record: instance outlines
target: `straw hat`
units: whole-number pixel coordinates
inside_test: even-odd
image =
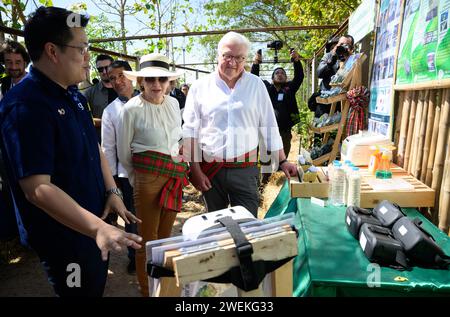
[[[131,80],[135,80],[139,77],[169,77],[169,80],[174,80],[181,76],[184,72],[179,70],[171,71],[170,68],[169,59],[165,56],[159,53],[153,53],[142,56],[140,60],[140,71],[125,71],[123,72],[127,78]]]

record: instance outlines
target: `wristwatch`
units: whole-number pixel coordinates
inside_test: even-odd
[[[123,195],[122,191],[118,188],[116,187],[112,187],[114,188],[111,188],[105,192],[106,199],[107,198],[112,194],[114,194],[118,196],[123,200]]]

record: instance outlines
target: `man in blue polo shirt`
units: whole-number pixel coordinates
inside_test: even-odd
[[[62,296],[102,296],[106,282],[109,251],[121,249],[128,246],[139,248],[140,237],[123,231],[104,222],[100,217],[104,218],[111,212],[116,212],[127,222],[140,221],[127,211],[121,199],[121,193],[116,187],[107,163],[97,141],[95,130],[83,96],[78,92],[76,85],[85,79],[89,61],[88,42],[84,27],[88,21],[86,17],[61,8],[51,7],[40,7],[31,16],[24,28],[25,43],[33,63],[29,75],[11,90],[0,104],[0,122],[2,151],[12,188],[24,225],[28,232],[30,245],[38,254],[57,295]]]

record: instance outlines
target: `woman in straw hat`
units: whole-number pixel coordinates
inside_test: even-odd
[[[140,58],[140,71],[123,71],[126,77],[137,82],[143,91],[141,94],[129,100],[121,112],[118,133],[118,158],[128,172],[130,181],[134,188],[134,198],[137,217],[143,221],[138,226],[138,231],[143,239],[143,245],[148,241],[169,237],[177,214],[181,210],[182,198],[182,187],[188,185],[187,174],[187,164],[179,160],[179,142],[182,136],[181,123],[181,116],[178,101],[174,98],[165,94],[171,80],[178,78],[183,73],[170,70],[168,57],[157,53],[151,53]],[[136,271],[142,294],[148,296],[148,282],[145,266],[145,248],[141,248],[136,254]]]

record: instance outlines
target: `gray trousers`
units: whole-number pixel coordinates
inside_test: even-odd
[[[212,179],[212,188],[204,193],[203,194],[208,212],[214,211],[227,208],[230,206],[235,206],[240,205],[248,209],[256,218],[259,204],[259,199],[258,182],[259,172],[256,166],[241,168],[222,168]]]

